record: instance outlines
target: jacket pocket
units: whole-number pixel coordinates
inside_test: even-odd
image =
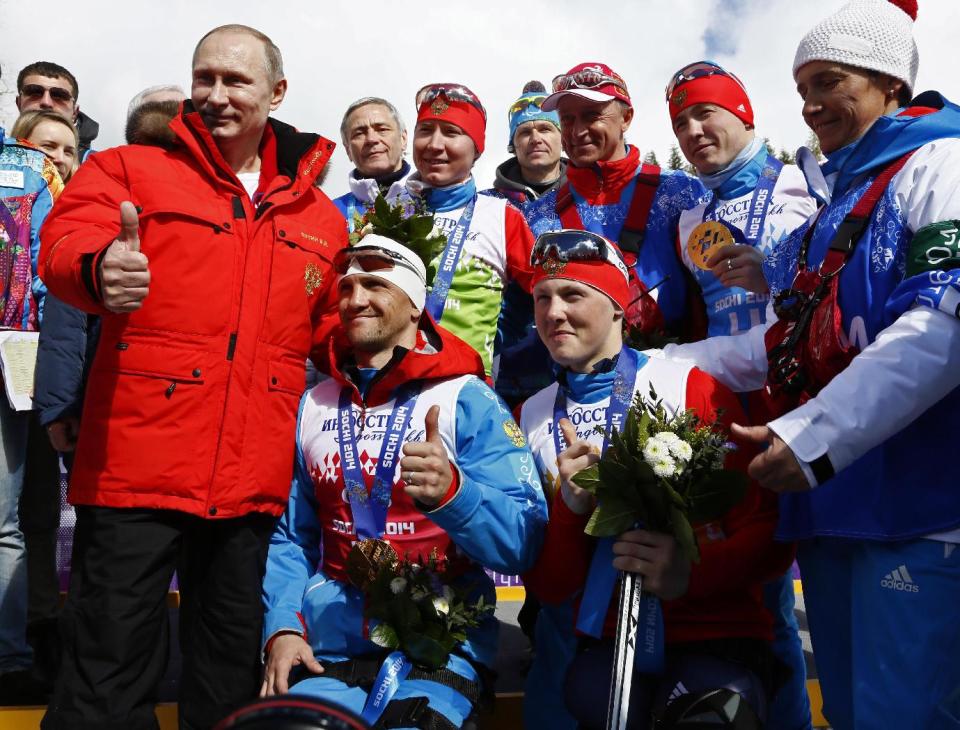
[[[79,468],[92,470],[105,489],[143,492],[159,500],[158,506],[187,509],[189,504],[177,500],[206,500],[218,441],[223,436],[220,422],[223,409],[224,377],[222,358],[207,352],[158,343],[131,340],[101,344],[90,374],[83,414],[83,425],[78,450]]]
[[[277,215],[273,221],[273,240],[271,249],[270,272],[263,333],[264,339],[272,344],[280,345],[291,351],[306,354],[310,349],[314,318],[320,315],[322,308],[322,297],[330,285],[330,278],[333,274],[331,263],[335,249],[317,229],[291,216]]]

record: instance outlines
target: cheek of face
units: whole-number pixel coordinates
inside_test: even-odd
[[[538,333],[555,361],[565,366],[578,366],[595,358],[598,352],[604,348],[614,325],[615,308],[609,298],[592,287],[571,280],[559,279],[547,279],[538,283],[534,291],[535,317]]]

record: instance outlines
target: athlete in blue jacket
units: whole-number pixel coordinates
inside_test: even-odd
[[[264,587],[267,666],[263,694],[283,693],[295,679],[287,679],[292,665],[302,665],[308,672],[291,691],[322,696],[366,713],[374,677],[354,683],[333,678],[331,666],[376,655],[378,665],[384,654],[370,641],[362,594],[346,580],[346,556],[357,537],[368,537],[364,508],[349,497],[345,486],[352,464],[369,487],[376,475],[392,485],[382,522],[373,524],[374,537],[386,539],[400,555],[425,556],[435,549],[449,560],[460,581],[492,604],[496,600],[493,583],[482,568],[513,575],[529,568],[538,554],[547,510],[531,453],[509,411],[481,379],[484,371],[479,356],[464,342],[439,327],[424,313],[425,267],[408,248],[373,233],[343,255],[339,263],[341,329],[331,347],[332,376],[311,389],[302,400],[297,434],[297,471],[287,508],[270,545]],[[498,622],[489,615],[450,656],[445,674],[401,680],[384,715],[417,725],[406,713],[438,713],[442,720],[459,728],[472,714],[485,671],[493,668],[497,645]],[[403,432],[403,459],[383,450],[385,433]],[[409,415],[405,426],[397,408],[407,402]],[[343,435],[341,417],[346,418],[350,434]],[[417,395],[409,395],[410,383],[419,384]],[[429,707],[417,705],[420,697],[429,699]],[[378,499],[374,487],[367,506]],[[324,677],[317,660],[328,668]],[[451,683],[450,672],[462,678]]]
[[[825,205],[816,218],[796,231],[767,258],[766,271],[779,315],[744,335],[718,338],[667,350],[671,356],[688,356],[735,389],[752,390],[765,382],[786,412],[766,425],[744,431],[770,447],[751,464],[751,474],[768,487],[782,491],[780,535],[798,541],[807,612],[824,698],[824,712],[834,728],[960,728],[956,689],[960,684],[960,638],[954,610],[960,599],[960,504],[943,437],[960,427],[960,375],[954,365],[960,358],[960,240],[960,109],[931,91],[910,100],[919,62],[909,14],[898,5],[881,0],[857,0],[816,26],[800,43],[793,67],[797,88],[804,101],[803,114],[829,160],[821,167],[808,151],[797,158],[811,190]]]

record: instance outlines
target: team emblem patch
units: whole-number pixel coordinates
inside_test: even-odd
[[[526,442],[520,427],[512,420],[503,421],[503,429],[508,438],[515,447],[520,448],[525,446]]]
[[[304,277],[306,295],[311,296],[321,286],[323,279],[323,274],[321,269],[316,263],[308,263],[305,268]]]
[[[566,267],[567,263],[551,256],[545,260],[542,266],[543,269],[546,274],[551,277],[556,277],[562,274]]]
[[[679,107],[683,105],[687,97],[687,90],[681,89],[674,95],[671,101],[675,105]]]
[[[443,97],[439,96],[431,103],[431,110],[433,114],[439,116],[444,114],[451,107]]]
[[[702,270],[710,270],[707,261],[718,249],[735,242],[733,235],[729,228],[719,221],[706,221],[699,224],[690,234],[687,244],[687,252],[692,262]]]

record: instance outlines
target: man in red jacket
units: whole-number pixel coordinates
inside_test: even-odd
[[[90,374],[70,492],[77,516],[72,583],[64,616],[65,654],[43,728],[157,728],[153,710],[168,651],[165,595],[175,568],[182,594],[180,727],[209,728],[233,706],[257,694],[262,613],[260,588],[269,536],[289,493],[297,403],[304,388],[304,359],[321,340],[321,319],[333,306],[332,256],[347,243],[341,216],[315,184],[335,145],[268,118],[283,100],[287,87],[279,51],[266,35],[244,25],[218,27],[202,38],[194,51],[192,97],[170,125],[177,138],[171,149],[135,145],[101,152],[84,165],[43,229],[39,271],[52,292],[72,305],[103,316],[100,343]]]
[[[742,501],[718,519],[695,526],[701,553],[699,564],[692,566],[683,558],[673,536],[640,529],[626,531],[608,546],[583,533],[595,505],[592,495],[574,484],[571,477],[598,460],[608,432],[625,412],[633,394],[647,395],[653,387],[669,413],[690,409],[706,424],[718,419],[725,428],[744,419],[739,402],[730,390],[697,368],[630,349],[623,341],[623,317],[629,303],[628,271],[618,247],[590,231],[565,230],[541,234],[532,252],[536,329],[559,368],[557,382],[525,401],[518,422],[532,450],[546,490],[552,492],[551,509],[543,549],[534,568],[523,576],[526,587],[546,606],[538,618],[538,650],[531,673],[540,678],[534,686],[535,709],[555,727],[604,728],[606,705],[596,700],[608,693],[616,620],[616,597],[602,592],[590,578],[607,566],[643,575],[643,590],[662,599],[666,664],[660,674],[639,662],[633,679],[629,727],[644,727],[653,714],[664,728],[683,727],[682,719],[698,716],[724,727],[750,728],[762,726],[767,697],[779,679],[771,649],[772,619],[762,600],[763,582],[787,569],[793,557],[792,545],[772,542],[777,518],[777,501],[753,482]],[[727,456],[726,468],[744,470],[755,452],[742,444]],[[561,712],[564,701],[572,719]]]

